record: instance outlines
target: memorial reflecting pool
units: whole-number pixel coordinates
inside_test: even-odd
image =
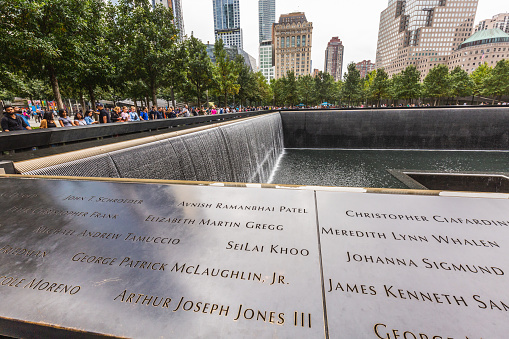
[[[285,149],[269,183],[280,184],[336,186],[350,187],[407,188],[407,186],[390,174],[387,169],[404,169],[428,171],[453,172],[475,171],[484,172],[509,172],[509,152],[497,151],[452,151],[420,150],[349,150]]]

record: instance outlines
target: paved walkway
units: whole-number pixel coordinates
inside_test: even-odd
[[[40,127],[40,123],[39,122],[35,122],[37,121],[33,118],[32,117],[29,121],[30,126],[33,127]]]

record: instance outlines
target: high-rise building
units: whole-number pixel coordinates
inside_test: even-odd
[[[257,68],[256,59],[249,54],[243,50],[236,46],[225,46],[224,48],[227,55],[230,61],[235,60],[238,55],[242,56],[244,59],[244,64],[248,66],[252,72],[256,72]],[[210,44],[207,42],[206,46],[206,50],[208,55],[213,63],[216,64],[216,58],[214,54],[214,44]]]
[[[181,41],[184,39],[185,33],[184,25],[182,8],[181,4],[181,0],[167,0],[169,8],[171,8],[173,12],[174,18],[174,23],[175,27],[179,30],[179,40]]]
[[[487,19],[479,22],[479,23],[475,28],[475,32],[477,32],[481,30],[493,29],[497,29],[497,28],[509,34],[509,13],[501,13],[496,15],[491,19]]]
[[[276,22],[275,11],[275,0],[259,0],[259,41],[260,45],[263,41],[272,40],[272,25]]]
[[[341,41],[338,37],[333,37],[329,42],[325,51],[325,59],[324,72],[331,74],[335,81],[341,80],[342,78],[343,59],[344,51],[344,47]]]
[[[243,50],[243,41],[242,30],[240,27],[240,15],[239,0],[213,0],[214,21],[215,37],[215,41],[222,39],[224,44],[228,46],[236,46]]]
[[[446,64],[449,56],[466,39],[471,36],[478,3],[479,0],[389,0],[387,8],[381,13],[380,20],[376,59],[376,68],[384,68],[390,76],[400,72],[410,65],[415,65],[421,74],[421,78],[425,77],[429,70],[438,64]]]
[[[272,26],[275,22],[275,0],[259,0],[259,41],[260,45],[259,50],[259,57],[260,63],[259,68],[267,81],[269,81],[275,77],[275,70],[273,56],[272,33]]]
[[[180,41],[184,39],[185,34],[183,16],[182,8],[181,4],[181,0],[151,0],[152,6],[161,5],[169,7],[172,10],[174,18],[173,23],[178,30],[179,31],[178,36]],[[113,3],[118,3],[118,0],[112,0]]]
[[[375,70],[375,64],[370,61],[372,60],[364,60],[356,64],[356,69],[359,70],[360,74],[360,77],[363,78],[369,73],[374,70]]]
[[[259,68],[265,78],[268,82],[275,78],[275,67],[273,61],[273,49],[272,40],[268,40],[260,42],[259,53],[259,57],[260,63]]]
[[[312,36],[313,24],[307,21],[305,14],[301,12],[287,14],[281,15],[278,23],[273,24],[273,38],[274,52],[275,74],[276,79],[284,77],[288,71],[294,71],[296,76],[307,75],[311,74],[311,58]]]
[[[493,29],[484,29],[477,32],[463,42],[453,54],[449,57],[448,66],[451,71],[458,66],[469,73],[471,73],[482,64],[487,63],[490,67],[495,67],[498,61],[505,59],[509,59],[509,34],[508,34],[497,28]]]

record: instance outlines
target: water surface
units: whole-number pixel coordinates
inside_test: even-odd
[[[286,149],[281,157],[270,182],[276,184],[309,185],[354,187],[397,188],[408,188],[404,184],[390,174],[386,169],[430,170],[448,172],[479,171],[486,172],[509,172],[509,152],[491,151],[458,151],[386,150],[350,150]]]

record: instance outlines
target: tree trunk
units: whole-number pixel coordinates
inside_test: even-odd
[[[96,100],[95,96],[94,91],[91,85],[89,85],[88,88],[89,97],[91,102],[92,110],[96,111]]]
[[[136,111],[138,110],[137,103],[137,99],[135,98],[133,98],[134,104]]]
[[[146,103],[146,107],[150,109],[150,102],[148,96],[146,96],[145,99]]]
[[[153,106],[155,106],[157,110],[158,109],[157,104],[157,87],[154,80],[153,82],[152,80],[151,85],[151,91]]]
[[[177,107],[176,106],[175,97],[174,91],[174,87],[172,86],[170,87],[171,93],[171,99],[173,108]]]
[[[85,113],[87,109],[86,106],[84,98],[83,93],[80,92],[79,94],[79,98],[82,109],[82,113]]]
[[[55,73],[53,66],[49,66],[48,69],[50,76],[50,81],[54,96],[57,103],[58,110],[59,109],[63,109],[64,107],[62,99],[59,88],[58,80]]]
[[[196,89],[197,97],[197,105],[199,109],[200,106],[200,100],[201,94],[200,89],[198,85],[196,85],[197,91]]]

